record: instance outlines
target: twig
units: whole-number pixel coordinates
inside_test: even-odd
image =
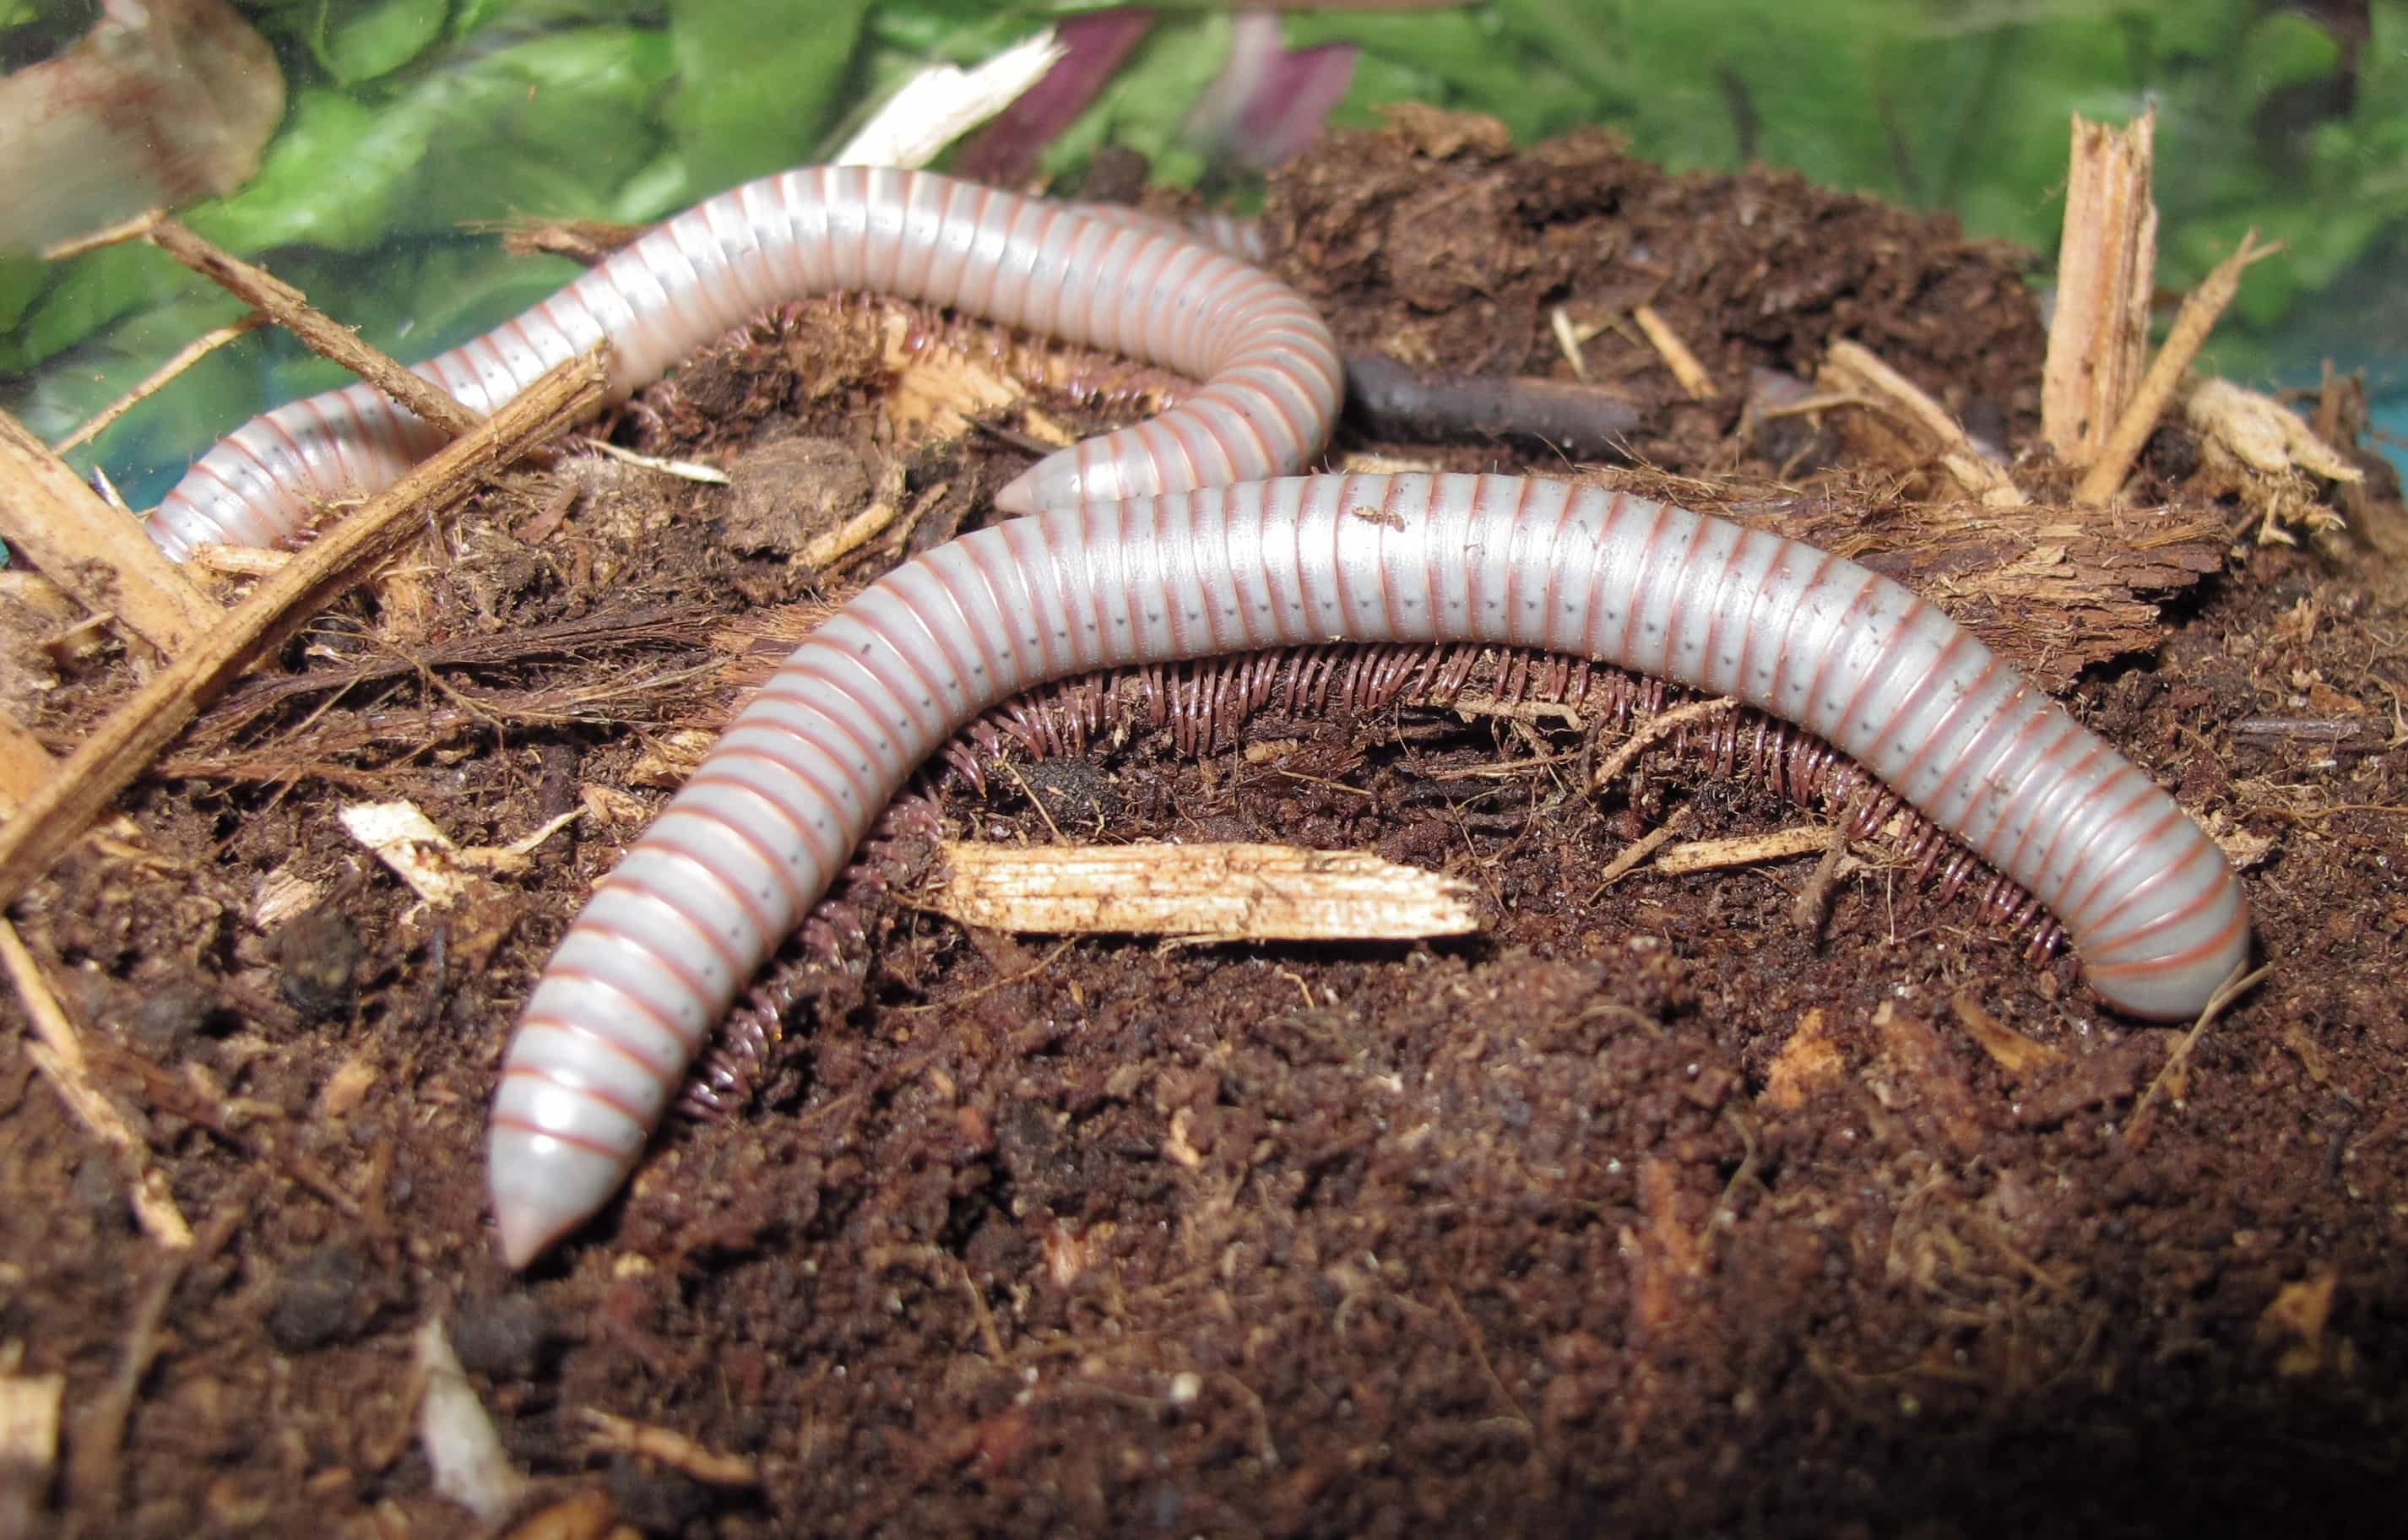
[[[197,273],[214,281],[293,332],[307,347],[368,381],[413,414],[456,436],[476,426],[484,420],[431,381],[412,372],[308,303],[304,294],[265,270],[235,257],[163,213],[155,211],[109,232],[118,239],[144,238]]]
[[[490,471],[517,458],[602,402],[606,387],[599,352],[565,363],[542,377],[474,432],[448,445],[309,546],[300,556],[261,583],[204,641],[178,657],[117,710],[6,826],[0,826],[0,907],[13,901],[151,761],[208,701],[214,698],[251,663],[423,526],[421,521],[464,497]]]
[[[1819,942],[1828,913],[1832,895],[1848,853],[1851,830],[1872,798],[1870,785],[1857,789],[1828,830],[1828,843],[1817,869],[1793,902],[1793,923],[1814,942]]]
[[[1387,861],[1369,853],[1243,843],[1019,846],[948,841],[939,847],[948,875],[929,906],[964,925],[998,930],[1062,935],[1125,933],[1198,939],[1302,940],[1394,940],[1465,934],[1479,928],[1466,885],[1421,869]]]
[[[120,1457],[126,1425],[142,1380],[147,1376],[157,1353],[164,1317],[176,1286],[182,1274],[187,1251],[179,1247],[158,1263],[155,1276],[136,1305],[116,1371],[77,1421],[68,1463],[68,1485],[78,1504],[93,1512],[114,1512]]]
[[[2042,384],[2043,435],[2065,466],[2086,467],[2104,449],[2110,431],[2143,376],[2156,270],[2157,214],[2152,199],[2155,113],[2151,108],[2123,131],[2073,115],[2067,204]]]
[[[0,957],[32,1021],[38,1041],[27,1045],[35,1061],[84,1127],[114,1151],[127,1177],[132,1208],[145,1232],[172,1252],[190,1246],[193,1235],[164,1177],[150,1162],[146,1144],[91,1078],[80,1038],[12,924],[0,916]]]
[[[1832,343],[1817,385],[1866,399],[1885,416],[1930,439],[1942,469],[1969,492],[1992,505],[2015,506],[2028,501],[2000,465],[1972,441],[1970,435],[1941,404],[1859,343],[1843,339]]]
[[[2076,489],[2076,501],[2101,505],[2114,497],[2172,400],[2185,374],[2223,311],[2236,295],[2242,275],[2252,266],[2285,250],[2283,242],[2258,246],[2255,228],[2245,233],[2237,251],[2215,267],[2184,301],[2166,340],[2102,449]]]
[[[150,540],[139,525],[102,500],[70,468],[8,413],[0,411],[0,532],[53,580],[95,612],[113,614],[167,657],[183,654],[211,630],[224,612],[189,581]]]
[[[2190,1029],[2186,1033],[2135,1106],[2123,1132],[2127,1144],[2136,1143],[2144,1134],[2144,1119],[2160,1090],[2172,1077],[2184,1068],[2206,1030],[2231,1004],[2272,973],[2272,963],[2243,974],[2238,971],[2219,986]]]
[[[1590,382],[1590,374],[1585,361],[1582,338],[1566,308],[1559,305],[1553,308],[1550,318],[1552,330],[1559,350],[1570,365],[1576,380],[1584,384]]]
[[[750,1457],[714,1452],[670,1430],[624,1418],[590,1406],[579,1409],[581,1418],[593,1432],[589,1439],[599,1449],[652,1460],[706,1484],[725,1487],[744,1487],[759,1484],[758,1463]]]
[[[1689,823],[1690,808],[1684,806],[1676,811],[1665,823],[1624,848],[1609,862],[1588,901],[1593,903],[1614,883],[1642,863],[1679,834]]]
[[[1629,399],[1605,386],[1521,377],[1441,375],[1421,371],[1383,355],[1365,353],[1347,356],[1347,411],[1369,436],[1392,440],[1514,438],[1541,442],[1577,458],[1618,453],[1629,435],[1641,425],[1641,412]]]
[[[255,311],[236,322],[210,330],[185,346],[171,358],[51,447],[62,455],[97,437],[128,410],[154,394],[215,350],[270,323],[270,317]]]
[[[1660,874],[1676,875],[1784,860],[1810,854],[1828,853],[1832,831],[1827,827],[1803,826],[1757,834],[1689,842],[1661,852],[1653,868]],[[1843,861],[1839,875],[1851,870]]]
[[[1712,400],[1719,392],[1710,373],[1671,326],[1651,306],[1641,305],[1633,309],[1633,318],[1641,331],[1686,393],[1697,401]]]
[[[1619,777],[1644,750],[1692,722],[1736,709],[1740,703],[1733,698],[1724,697],[1711,700],[1693,702],[1653,716],[1614,751],[1591,778],[1590,788],[1597,791]]]
[[[1535,1436],[1533,1426],[1518,1402],[1496,1370],[1487,1352],[1484,1337],[1468,1315],[1452,1286],[1440,1285],[1440,1295],[1490,1389],[1510,1418],[1520,1426],[1526,1434]]]

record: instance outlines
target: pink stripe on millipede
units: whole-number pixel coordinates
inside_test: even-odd
[[[496,1111],[489,1117],[489,1125],[492,1129],[508,1130],[541,1139],[555,1141],[607,1159],[615,1163],[624,1159],[624,1152],[598,1140],[565,1130],[552,1129],[515,1115]],[[638,1127],[644,1127],[644,1120],[637,1119]]]
[[[541,1028],[571,1035],[595,1043],[595,1052],[606,1054],[629,1063],[643,1072],[666,1092],[674,1088],[672,1082],[662,1074],[657,1065],[641,1054],[628,1047],[611,1034],[587,1024],[577,1022],[554,1013],[530,1011],[522,1024],[527,1028]]]
[[[597,891],[615,890],[652,903],[694,934],[739,977],[749,977],[750,970],[711,928],[691,915],[674,894],[665,893],[649,879],[630,874],[624,864],[597,885]],[[609,932],[622,943],[656,960],[688,995],[705,999],[712,993],[710,984],[676,954],[668,950],[652,934],[638,934],[615,924]],[[652,846],[667,853],[665,843]]]
[[[1878,684],[1885,684],[1901,654],[1893,654],[1868,669],[1833,720],[1834,733],[1845,731],[1849,724],[1856,720],[1866,693]],[[1892,635],[1901,640],[1911,640],[1915,622],[1926,608],[1918,597],[1911,603],[1893,624]],[[1896,715],[1895,711],[1885,724],[1884,731],[1876,737],[1885,738]],[[1907,696],[1911,701],[1920,692],[1922,681]],[[1925,681],[1931,676],[1927,671]]]
[[[2068,897],[2061,908],[2069,917],[2080,919],[2086,929],[2102,929],[2104,921],[2113,916],[2100,916],[2095,921],[2084,918],[2088,909],[2115,876],[2123,862],[2142,854],[2175,829],[2186,818],[2178,806],[2166,811],[2112,862],[2103,864],[2091,882],[2077,895]],[[2203,842],[2193,842],[2193,848],[2183,858],[2185,864],[2196,858]]]
[[[652,842],[658,848],[687,862],[730,897],[756,928],[766,933],[774,933],[781,928],[776,917],[760,907],[760,900],[723,871],[712,860],[673,836],[664,833]],[[715,827],[731,833],[742,834],[740,826],[720,819]],[[784,873],[784,862],[773,864],[773,870]]]
[[[607,1107],[632,1124],[641,1127],[648,1121],[645,1110],[631,1105],[609,1092],[579,1080],[564,1078],[564,1072],[557,1066],[520,1065],[505,1069],[501,1079],[535,1080],[551,1087],[589,1099]]]

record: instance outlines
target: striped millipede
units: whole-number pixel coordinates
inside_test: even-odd
[[[1343,385],[1328,329],[1302,297],[1248,264],[1154,223],[1112,219],[932,174],[858,166],[786,171],[710,198],[672,219],[504,326],[416,367],[472,410],[490,411],[557,364],[608,338],[613,394],[625,396],[729,327],[783,299],[867,288],[932,302],[1167,366],[1207,381],[1163,415],[1051,454],[995,496],[996,506],[1013,512],[1277,475],[1303,468],[1326,443]],[[363,383],[288,404],[251,421],[199,459],[149,518],[151,538],[179,560],[202,544],[287,545],[302,535],[314,503],[386,487],[441,441],[436,431]]]
[[[1896,583],[1811,547],[1681,509],[1538,478],[1409,475],[1291,478],[1060,510],[969,534],[897,569],[865,589],[788,657],[573,923],[531,997],[507,1057],[490,1129],[489,1169],[505,1259],[521,1266],[606,1202],[633,1164],[689,1064],[742,986],[825,889],[877,813],[926,756],[1003,698],[1064,675],[1234,652],[1343,641],[1500,643],[1592,658],[1744,701],[1821,735],[2047,905],[2066,926],[2095,989],[2119,1009],[2156,1019],[2192,1015],[2246,957],[2251,936],[2239,880],[2207,835],[2143,772],[2010,670],[1971,635]]]
[[[507,1055],[489,1134],[489,1171],[504,1257],[519,1267],[605,1203],[630,1169],[688,1065],[739,988],[826,890],[877,814],[923,758],[990,707],[1049,678],[1236,652],[1354,642],[1496,644],[1571,654],[1734,697],[1822,736],[2056,912],[2107,1000],[2144,1017],[2193,1015],[2245,957],[2251,941],[2239,881],[2202,831],[2143,773],[2013,674],[1978,641],[1895,583],[1810,547],[1679,509],[1536,478],[1437,476],[1249,479],[1302,466],[1326,438],[1340,378],[1327,330],[1297,296],[1240,263],[1125,218],[1095,217],[922,174],[807,169],[767,180],[698,206],[606,262],[529,315],[422,367],[472,408],[491,408],[551,364],[608,336],[622,393],[752,311],[798,294],[864,286],[930,299],[1210,376],[1206,387],[1161,417],[1046,458],[996,498],[1007,511],[1047,511],[953,542],[880,578],[795,652],[595,893],[537,984]],[[433,435],[361,387],[279,409],[205,456],[152,519],[154,536],[179,556],[202,540],[264,544],[296,538],[312,499],[391,482]]]
[[[1273,734],[1332,718],[1364,727],[1412,707],[1470,720],[1491,712],[1517,718],[1531,705],[1560,706],[1568,731],[1648,732],[1647,721],[1678,704],[1676,685],[1566,655],[1489,645],[1334,644],[1217,656],[1067,678],[1010,698],[948,741],[918,780],[933,792],[953,778],[976,797],[989,796],[993,769],[1025,762],[1031,773],[1012,776],[1030,803],[1090,825],[1097,812],[1072,791],[1067,806],[1049,797],[1034,768],[1053,759],[1077,759],[1136,730],[1152,730],[1173,756],[1195,758],[1234,752],[1248,743],[1248,723],[1268,712]],[[1860,765],[1799,727],[1744,707],[1713,712],[1662,737],[1647,758],[1762,789],[1837,820],[1850,842],[1876,842],[1911,886],[1928,887],[1940,904],[1965,899],[1984,925],[2022,943],[2026,959],[2042,963],[2065,945],[2063,928],[2032,896],[1910,808]],[[891,890],[925,871],[943,832],[939,803],[914,786],[893,802],[836,886],[740,997],[680,1090],[676,1110],[694,1119],[724,1118],[749,1105],[765,1085],[791,1014],[809,1005],[823,1022],[838,1019],[865,998],[875,929],[892,927],[900,910]],[[1397,806],[1440,788],[1425,771],[1397,789]]]

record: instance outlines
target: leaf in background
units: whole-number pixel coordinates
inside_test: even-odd
[[[670,0],[670,30],[680,87],[668,104],[667,122],[697,183],[723,186],[790,166],[808,155],[820,129],[835,115],[838,95],[862,29],[869,0],[808,0],[807,4],[783,6],[754,0]]]
[[[1283,36],[1290,49],[1352,41],[1362,50],[1355,79],[1330,120],[1339,126],[1372,126],[1379,122],[1377,107],[1411,97],[1486,113],[1506,122],[1519,142],[1529,143],[1595,120],[1593,95],[1554,62],[1525,52],[1496,12],[1484,7],[1402,13],[1293,12],[1283,17]]]
[[[1148,156],[1155,181],[1170,185],[1192,185],[1206,170],[1205,160],[1185,145],[1182,132],[1188,112],[1221,68],[1229,52],[1232,22],[1226,14],[1167,15],[1096,100],[1040,156],[1040,169],[1046,176],[1060,176],[1082,165],[1105,142],[1131,148]]]
[[[349,84],[378,79],[404,65],[433,43],[442,33],[447,14],[446,0],[343,0],[322,4],[308,40],[313,55],[336,80]]]
[[[339,251],[361,249],[394,236],[439,230],[513,208],[549,216],[601,214],[613,187],[651,162],[658,142],[646,119],[669,76],[666,44],[656,35],[628,28],[586,28],[540,36],[423,75],[380,110],[323,87],[305,93],[258,179],[240,193],[194,211],[192,222],[200,231],[241,252],[304,241]]]

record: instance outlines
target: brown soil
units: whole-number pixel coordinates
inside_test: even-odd
[[[2208,559],[2138,563],[2114,603],[2185,584],[2157,652],[2098,665],[2151,626],[1984,587],[2043,538],[1993,531],[1985,555],[1934,568],[1950,505],[1928,476],[1839,429],[1742,411],[1749,369],[1809,376],[1832,338],[1857,339],[2010,452],[2034,441],[2042,337],[2019,259],[1917,217],[1774,176],[1667,178],[1591,137],[1511,156],[1459,120],[1422,119],[1325,148],[1274,192],[1289,265],[1347,339],[1440,369],[1567,375],[1549,311],[1603,318],[1651,303],[1726,389],[1693,402],[1637,333],[1597,332],[1584,361],[1644,412],[1633,446],[1657,484],[1705,478],[1890,564],[2070,687],[2075,707],[2245,851],[2268,979],[2195,1043],[2103,1014],[2067,960],[2033,965],[2000,928],[1877,859],[1839,885],[1818,937],[1790,917],[1813,860],[1600,885],[1612,855],[1679,812],[1689,838],[1767,830],[1807,816],[1774,789],[1667,743],[1601,797],[1567,770],[1620,734],[1412,706],[1267,714],[1196,754],[1140,719],[1094,752],[933,785],[953,831],[992,839],[1255,839],[1370,850],[1469,877],[1489,922],[1478,940],[1419,946],[1196,946],[968,934],[910,902],[925,842],[898,836],[824,939],[777,965],[788,1022],[738,1072],[731,1111],[671,1123],[626,1199],[524,1279],[502,1273],[483,1218],[482,1108],[515,1008],[580,900],[696,756],[771,638],[900,554],[969,526],[1026,454],[991,435],[924,437],[895,425],[876,303],[796,306],[712,351],[621,420],[621,441],[734,465],[724,492],[581,457],[512,482],[418,567],[350,598],[219,705],[13,914],[85,1036],[93,1080],[133,1123],[198,1243],[177,1261],[133,1226],[126,1174],[37,1071],[11,998],[0,1046],[0,1370],[66,1376],[64,1453],[54,1477],[0,1476],[41,1524],[88,1534],[459,1533],[416,1437],[412,1333],[439,1317],[539,1504],[589,1492],[655,1533],[2013,1533],[2371,1532],[2400,1491],[2408,1394],[2408,1018],[2399,980],[2408,915],[2408,669],[2397,483],[2344,499],[2352,532],[2294,548],[2248,542],[2258,512],[2208,492],[2183,431],[2160,432],[2145,489],[2172,507],[2057,538],[2092,574],[2182,528]],[[407,797],[462,845],[504,845],[582,802],[588,814],[457,909],[429,912],[340,829],[339,804]],[[38,615],[6,641],[46,687],[9,703],[67,748],[134,677],[111,648],[32,650]],[[795,553],[889,488],[916,512],[905,537],[817,575]],[[1544,453],[1369,442],[1340,445],[1460,468],[1558,468]],[[595,1410],[674,1434],[652,1454],[612,1446]],[[1125,408],[1054,394],[1039,405],[1078,430]],[[1105,396],[1159,388],[1142,370],[1079,366]],[[996,339],[922,318],[940,353]],[[701,1452],[750,1461],[752,1479],[713,1479]]]

